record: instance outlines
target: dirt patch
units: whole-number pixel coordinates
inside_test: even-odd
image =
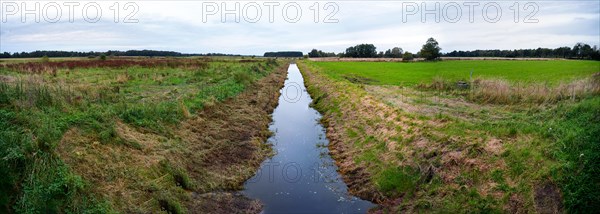
[[[502,141],[496,138],[493,138],[488,141],[487,142],[484,148],[486,151],[491,153],[497,155],[501,154],[503,150]]]
[[[377,80],[372,79],[364,77],[363,77],[356,75],[352,75],[348,74],[350,75],[344,75],[343,77],[349,81],[356,84],[369,84],[377,82]]]
[[[517,194],[511,194],[507,206],[506,204],[505,210],[509,211],[511,213],[519,214],[523,213],[527,213],[527,210],[522,208],[525,207],[524,200]]]
[[[536,212],[539,213],[548,214],[563,213],[562,199],[561,194],[557,186],[552,183],[548,182],[543,184],[535,186],[534,191],[534,199]]]

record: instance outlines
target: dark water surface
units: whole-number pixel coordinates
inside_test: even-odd
[[[321,115],[314,109],[309,106],[312,100],[307,92],[303,82],[303,78],[296,64],[291,64],[288,69],[288,77],[279,99],[279,104],[273,114],[273,122],[269,129],[275,133],[269,140],[273,145],[276,154],[271,158],[263,162],[256,175],[245,183],[245,189],[242,193],[248,197],[258,199],[265,205],[263,213],[364,213],[375,204],[355,197],[348,194],[346,185],[337,172],[337,168],[327,150],[328,141],[325,136],[325,131],[319,122]]]

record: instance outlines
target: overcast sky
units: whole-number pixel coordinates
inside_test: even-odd
[[[600,2],[596,0],[590,1],[536,1],[529,5],[526,1],[499,1],[487,5],[491,1],[480,1],[479,5],[457,1],[429,1],[423,6],[421,2],[395,1],[371,1],[367,2],[353,1],[301,1],[265,2],[237,1],[239,8],[235,13],[235,2],[227,1],[225,9],[219,1],[101,1],[85,6],[88,2],[80,2],[76,7],[64,2],[40,1],[36,11],[35,2],[27,1],[24,9],[21,1],[11,1],[1,0],[0,52],[32,51],[38,50],[98,51],[140,49],[167,50],[189,53],[208,53],[212,52],[261,55],[267,51],[294,50],[307,52],[314,48],[329,52],[343,52],[346,47],[361,43],[372,43],[381,51],[397,46],[407,51],[417,52],[429,36],[437,39],[445,53],[453,50],[502,49],[572,46],[578,42],[600,45]],[[26,15],[24,21],[22,12],[26,9],[38,13],[39,23],[33,14]],[[221,14],[227,8],[232,14],[225,15],[226,21],[222,20]],[[425,16],[426,20],[422,20],[422,13],[426,9],[432,13]],[[234,14],[238,14],[240,21],[236,22]],[[439,13],[439,23],[437,21],[434,13]],[[119,14],[114,13],[118,2]],[[138,23],[123,23],[125,19],[130,21]],[[134,16],[126,17],[135,11]],[[115,15],[119,22],[114,22]]]

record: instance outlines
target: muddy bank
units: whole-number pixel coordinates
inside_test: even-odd
[[[137,128],[119,121],[115,122],[115,134],[121,140],[113,144],[97,143],[95,135],[73,128],[66,133],[58,146],[57,151],[62,160],[89,184],[94,194],[106,199],[109,206],[126,213],[154,213],[164,210],[175,213],[181,212],[198,213],[246,213],[261,212],[260,203],[237,194],[227,193],[240,189],[244,181],[251,177],[262,161],[272,153],[270,147],[263,142],[271,135],[267,127],[271,121],[270,115],[278,103],[279,91],[283,84],[286,74],[287,64],[281,63],[279,67],[251,85],[242,93],[234,98],[220,102],[208,103],[203,110],[176,125],[167,128],[166,134],[161,135]]]

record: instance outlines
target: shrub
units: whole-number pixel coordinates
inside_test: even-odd
[[[49,57],[45,55],[45,56],[42,57],[41,60],[42,63],[46,63],[49,62]]]
[[[185,213],[185,212],[180,203],[173,199],[169,197],[162,197],[162,198],[158,200],[160,206],[162,210],[166,211],[167,213],[174,214],[181,214]]]
[[[419,55],[427,60],[433,60],[438,58],[439,56],[440,58],[440,52],[441,48],[439,47],[439,43],[433,38],[429,38],[425,44],[423,45]]]
[[[414,58],[413,54],[409,52],[405,52],[402,57],[402,61],[412,61]]]

